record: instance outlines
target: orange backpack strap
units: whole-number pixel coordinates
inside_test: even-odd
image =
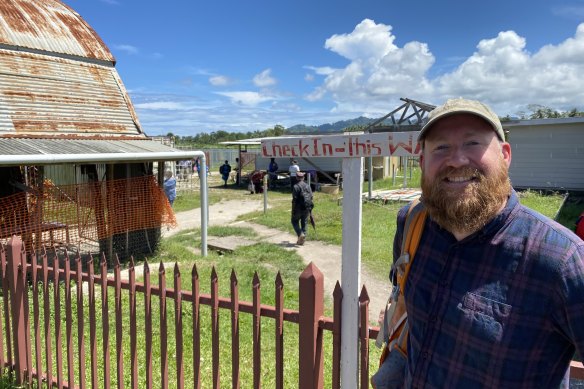
[[[405,283],[407,279],[411,265],[416,253],[424,228],[425,222],[427,215],[427,209],[416,199],[410,203],[404,227],[401,252],[405,263],[402,264],[402,270],[398,269],[397,274],[397,278],[399,287],[399,291],[402,296],[405,288]],[[407,256],[403,254],[408,254]]]

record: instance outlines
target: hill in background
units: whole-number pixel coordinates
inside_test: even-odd
[[[362,128],[375,121],[377,119],[373,119],[362,116],[358,117],[358,118],[340,121],[333,123],[328,123],[317,126],[309,126],[302,124],[295,125],[286,129],[287,134],[311,134],[334,133],[338,133],[349,130],[347,129],[356,130]]]

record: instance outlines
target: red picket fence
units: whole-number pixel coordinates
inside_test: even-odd
[[[297,323],[299,331],[298,387],[303,388],[323,388],[323,330],[332,332],[332,388],[340,388],[340,344],[342,292],[338,282],[333,295],[333,318],[323,317],[323,275],[315,265],[309,264],[299,277],[299,310],[284,309],[284,286],[279,272],[275,281],[275,306],[260,304],[260,282],[256,272],[252,285],[252,302],[239,301],[237,276],[232,271],[229,298],[219,296],[219,281],[216,271],[212,270],[210,294],[200,294],[200,281],[196,267],[191,271],[192,290],[182,290],[180,269],[175,264],[173,288],[167,288],[164,265],[160,263],[157,287],[151,284],[150,269],[146,263],[142,283],[136,282],[135,267],[130,264],[128,281],[122,279],[119,261],[114,268],[113,277],[108,277],[108,264],[103,256],[99,269],[99,274],[95,274],[92,259],[86,263],[87,272],[83,272],[83,260],[79,254],[71,262],[67,255],[61,262],[57,257],[51,258],[45,253],[36,260],[28,260],[21,239],[14,236],[7,246],[0,247],[0,273],[3,309],[0,314],[3,329],[0,333],[0,365],[13,373],[18,384],[35,384],[39,387],[76,388],[110,388],[113,380],[118,388],[123,388],[124,380],[112,378],[109,353],[114,352],[116,378],[130,375],[131,388],[138,388],[139,362],[143,367],[147,389],[154,387],[153,372],[153,296],[157,298],[159,306],[160,360],[160,388],[169,387],[169,365],[172,358],[168,349],[169,335],[175,339],[174,366],[177,387],[184,388],[186,369],[192,369],[195,388],[201,388],[201,305],[209,306],[211,315],[212,379],[213,388],[220,388],[219,309],[229,310],[231,318],[231,362],[232,383],[231,387],[240,388],[240,313],[252,314],[252,342],[253,358],[253,388],[260,388],[262,383],[261,358],[262,317],[273,319],[275,323],[275,387],[284,387],[284,322]],[[369,341],[377,336],[378,328],[369,326],[367,290],[363,287],[360,298],[360,388],[369,388]],[[192,366],[184,366],[184,331],[192,332]],[[580,362],[573,362],[570,376],[584,380],[584,369]],[[138,361],[138,332],[145,337],[145,360]],[[139,323],[137,305],[139,294],[144,304],[144,321]],[[114,315],[111,319],[107,295],[114,289]],[[186,329],[183,323],[186,308],[190,309],[192,326]],[[174,317],[173,326],[168,324],[168,304],[173,304]],[[129,334],[129,361],[124,360],[124,348]],[[98,319],[102,327],[101,345],[98,347]],[[129,316],[129,328],[124,328],[122,318]],[[115,339],[110,339],[110,325],[115,327]],[[129,302],[123,305],[123,290]],[[89,337],[84,336],[89,325]],[[77,327],[73,328],[75,313]]]

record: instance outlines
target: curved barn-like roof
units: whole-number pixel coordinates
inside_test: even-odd
[[[0,44],[74,56],[106,61],[115,62],[115,58],[95,31],[73,10],[58,0],[1,0],[0,5]]]
[[[130,98],[115,68],[115,60],[111,52],[93,29],[73,10],[58,0],[0,0],[0,113],[0,138],[58,138],[62,139],[112,137],[132,137],[145,138]]]

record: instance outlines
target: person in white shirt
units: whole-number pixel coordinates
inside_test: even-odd
[[[297,160],[292,160],[291,164],[289,167],[289,172],[290,178],[291,188],[292,190],[294,186],[297,182],[296,177],[297,172],[300,171],[299,164],[298,166]]]

